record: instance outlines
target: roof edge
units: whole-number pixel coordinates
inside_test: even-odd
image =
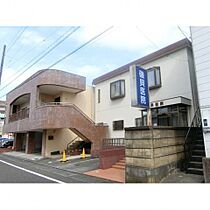
[[[112,78],[117,76],[128,71],[129,71],[129,67],[132,65],[142,65],[150,62],[160,58],[164,56],[182,49],[187,47],[192,48],[191,42],[186,38],[185,38],[167,46],[156,51],[141,58],[131,62],[116,69],[107,73],[96,78],[92,81],[92,84],[95,85]]]

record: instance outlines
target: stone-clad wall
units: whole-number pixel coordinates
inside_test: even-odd
[[[142,127],[138,128],[126,128],[125,135],[125,139],[126,149],[125,153],[126,159],[126,182],[139,182],[146,183],[148,182],[153,183],[158,182],[167,175],[178,166],[180,160],[184,158],[184,141],[187,129],[187,128],[161,127],[156,127],[152,128],[146,127]]]

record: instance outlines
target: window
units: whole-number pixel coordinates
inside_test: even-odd
[[[141,117],[139,118],[135,118],[135,123],[136,127],[145,126],[147,126],[147,111],[145,110],[141,110]]]
[[[135,126],[138,127],[142,126],[142,118],[135,118]]]
[[[120,80],[110,83],[110,97],[113,101],[113,99],[121,98],[125,96],[125,80]]]
[[[161,82],[160,71],[160,67],[155,67],[148,69],[148,77],[149,89],[153,89],[156,88],[161,87]]]
[[[98,90],[97,94],[98,92],[97,98],[98,96],[97,100],[99,104],[101,100],[100,96],[101,97],[100,93],[100,89],[98,89]]]
[[[117,121],[113,121],[113,130],[123,130],[124,128],[124,121],[123,120],[119,120]]]
[[[174,126],[185,127],[188,125],[187,120],[187,107],[184,105],[174,105],[170,106],[164,107],[152,109],[152,120],[153,126]]]

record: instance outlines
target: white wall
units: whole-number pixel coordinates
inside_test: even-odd
[[[106,122],[109,126],[109,135],[111,138],[120,137],[124,137],[124,131],[112,131],[112,122],[116,120],[124,120],[124,127],[130,127],[135,126],[135,118],[140,117],[140,109],[138,108],[131,107],[130,90],[130,77],[129,72],[127,72],[110,79],[100,83],[96,85],[95,90],[95,116],[96,122]],[[150,102],[162,100],[174,97],[182,96],[192,100],[192,94],[190,78],[188,62],[187,49],[183,49],[161,58],[142,66],[144,68],[149,68],[155,66],[160,66],[162,86],[161,88],[150,90]],[[113,100],[110,99],[110,83],[120,79],[125,79],[125,83],[126,89],[124,98]],[[97,92],[99,88],[101,91],[101,102],[97,104]],[[187,118],[192,118],[192,113],[191,115]]]
[[[191,27],[191,34],[192,38],[193,48],[195,63],[198,90],[199,100],[201,110],[202,118],[203,119],[207,118],[208,113],[210,114],[210,27]],[[204,137],[206,154],[207,157],[210,157],[210,133],[204,133]]]

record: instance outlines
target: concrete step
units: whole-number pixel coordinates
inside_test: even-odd
[[[194,144],[199,144],[204,145],[204,140],[203,139],[199,139],[192,142]]]
[[[187,173],[192,174],[203,175],[203,169],[192,168],[188,168],[187,171]]]
[[[204,158],[205,154],[205,151],[204,150],[200,150],[196,149],[192,151],[192,155],[196,155],[203,156]]]
[[[203,150],[204,151],[205,150],[204,145],[205,144],[196,144],[193,146],[193,150]]]
[[[203,167],[203,166],[202,162],[190,161],[189,164],[189,168],[195,168],[202,169]]]
[[[118,162],[120,163],[124,163],[125,165],[125,159],[123,159]]]
[[[191,160],[192,161],[198,162],[202,162],[202,160],[203,156],[197,155],[192,155]]]
[[[121,165],[115,164],[111,167],[113,168],[120,169],[124,170],[125,169],[125,165]]]
[[[125,166],[125,163],[124,162],[120,162],[120,161],[115,164],[116,165]]]

